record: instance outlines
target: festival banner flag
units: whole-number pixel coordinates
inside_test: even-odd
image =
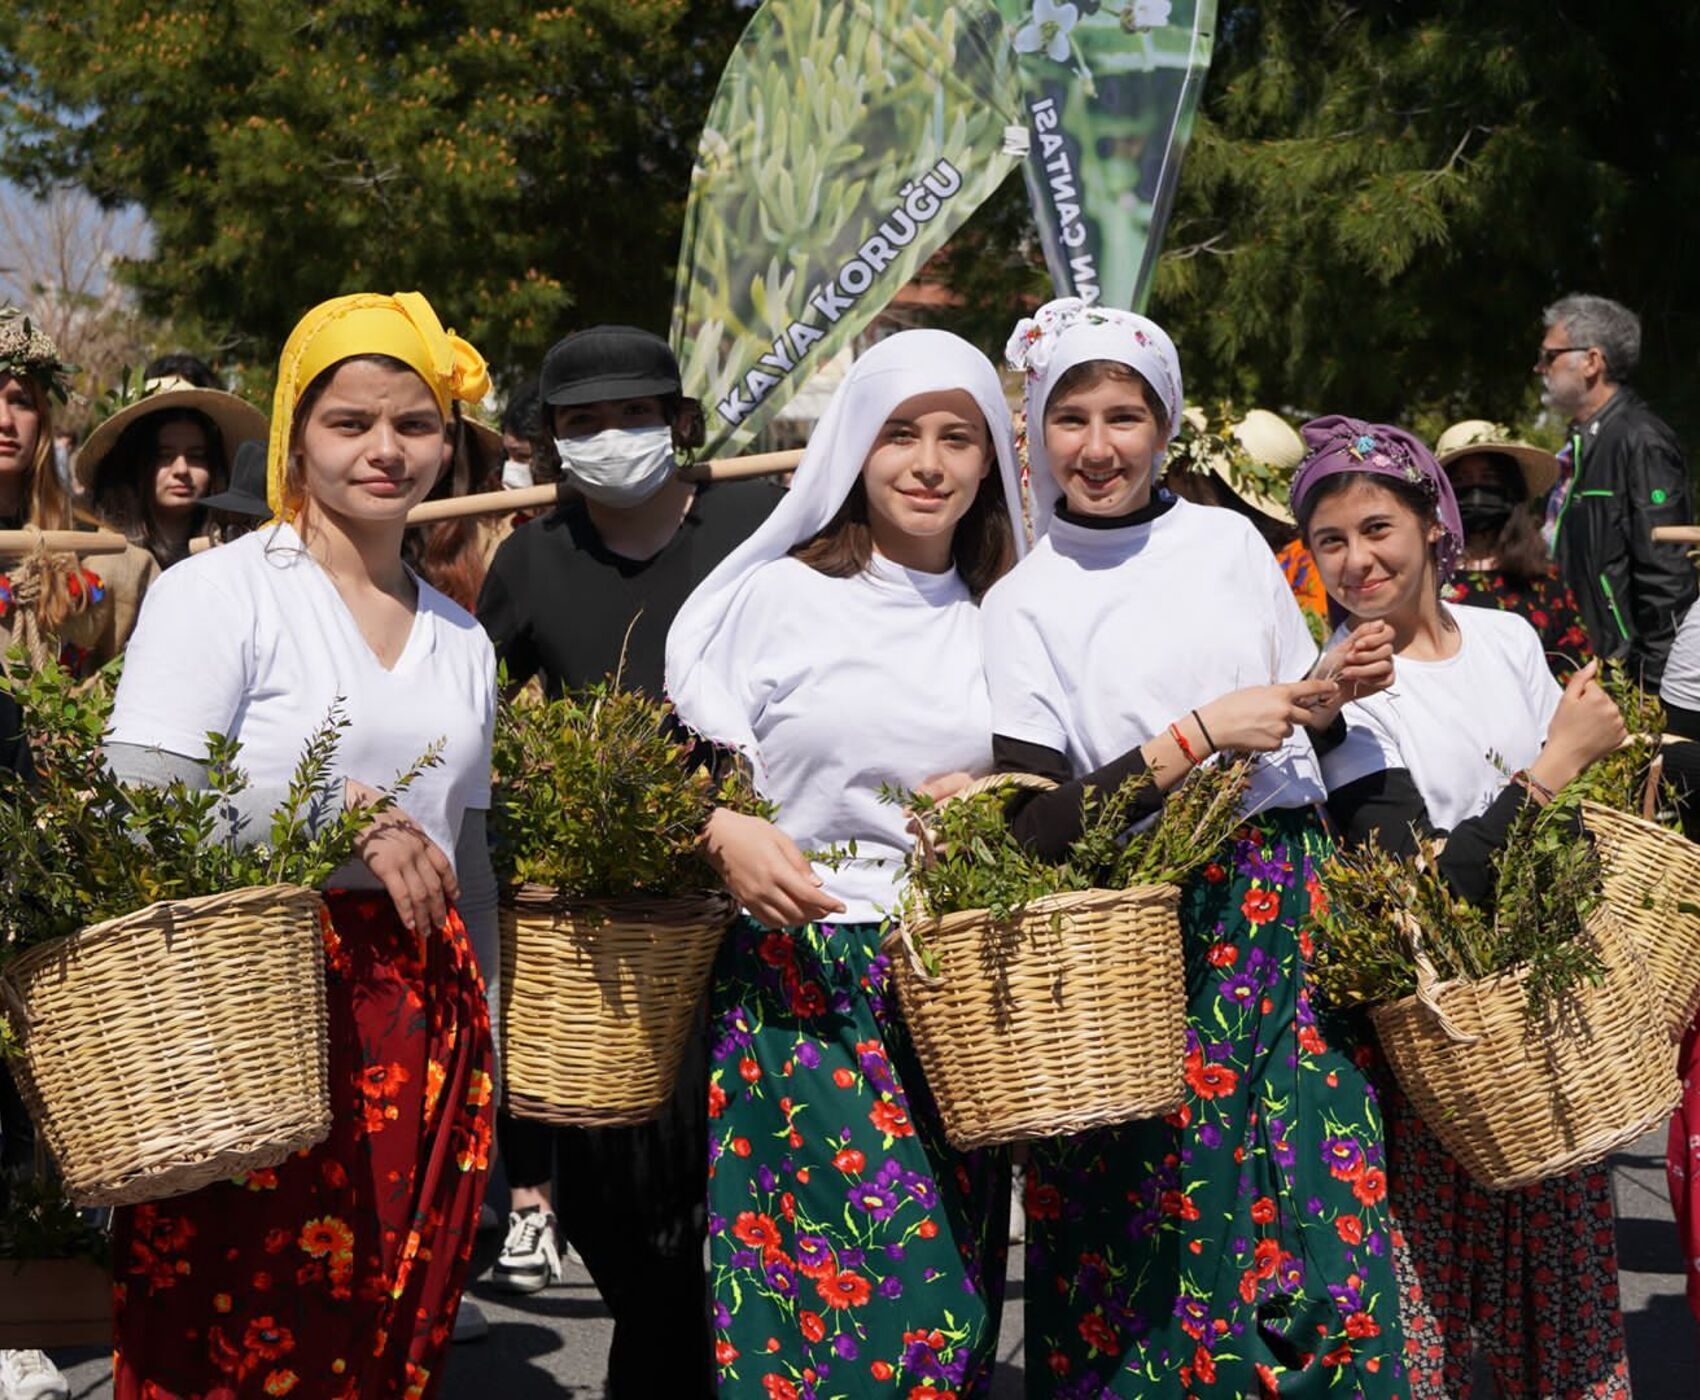
[[[681,362],[685,392],[703,400],[708,426],[705,456],[724,455],[741,449],[823,363],[865,327],[1017,165],[1025,135],[1014,53],[1007,29],[991,0],[767,0],[753,16],[722,78],[702,136],[691,185],[675,295],[672,342]]]
[[[1183,156],[1191,134],[1214,43],[1216,0],[997,0],[1019,58],[1025,114],[1031,141],[1024,172],[1056,294],[1072,295],[1126,309],[1142,309],[1148,295]]]

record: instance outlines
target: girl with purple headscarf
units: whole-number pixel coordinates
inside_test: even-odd
[[[1371,839],[1398,854],[1415,851],[1415,833],[1449,832],[1439,867],[1459,894],[1477,903],[1492,897],[1492,859],[1522,805],[1545,800],[1623,739],[1623,722],[1588,665],[1561,691],[1549,672],[1539,634],[1518,614],[1445,605],[1439,593],[1460,555],[1465,536],[1450,483],[1422,442],[1397,428],[1330,416],[1304,426],[1309,455],[1292,482],[1293,509],[1331,597],[1359,628],[1373,621],[1391,629],[1394,686],[1346,705],[1338,730],[1321,744],[1331,812],[1348,844]],[[1468,1393],[1473,1371],[1473,1327],[1503,1394],[1550,1399],[1629,1395],[1608,1175],[1601,1166],[1509,1193],[1487,1193],[1456,1166],[1395,1087],[1386,1096],[1389,1190],[1403,1241],[1397,1252],[1413,1400],[1447,1400]]]
[[[1186,1100],[1169,1116],[1032,1144],[1027,1181],[1026,1370],[1035,1394],[1216,1400],[1272,1395],[1389,1400],[1405,1396],[1378,1108],[1348,1045],[1311,1004],[1309,973],[1317,866],[1331,848],[1317,809],[1325,794],[1308,727],[1329,722],[1349,683],[1374,684],[1377,645],[1345,641],[1324,661],[1332,680],[1313,678],[1318,652],[1274,556],[1243,516],[1175,499],[1152,483],[1181,407],[1180,359],[1163,329],[1141,316],[1070,300],[1048,304],[1010,340],[1010,362],[1025,373],[1037,539],[1026,560],[990,590],[982,611],[997,768],[1038,772],[1062,784],[1014,813],[1015,834],[1045,858],[1060,858],[1079,829],[1082,795],[1146,773],[1145,810],[1220,749],[1259,753],[1240,829],[1182,892],[1180,915],[1187,968]]]

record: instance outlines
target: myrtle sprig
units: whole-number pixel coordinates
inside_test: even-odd
[[[1422,949],[1441,980],[1476,980],[1527,967],[1525,987],[1530,1012],[1540,1018],[1556,1013],[1569,993],[1585,982],[1597,982],[1605,970],[1596,951],[1582,936],[1588,918],[1603,898],[1599,857],[1578,825],[1581,791],[1574,783],[1543,807],[1529,801],[1519,810],[1501,850],[1494,856],[1494,894],[1487,908],[1459,899],[1439,872],[1439,843],[1420,839],[1414,859],[1398,859],[1372,841],[1355,851],[1336,854],[1321,868],[1328,909],[1317,944],[1315,972],[1319,985],[1335,1005],[1362,1005],[1392,1000],[1415,993],[1418,983],[1416,956],[1407,929],[1420,929]]]

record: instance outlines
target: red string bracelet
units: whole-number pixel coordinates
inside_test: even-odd
[[[1170,723],[1169,732],[1174,739],[1187,761],[1194,767],[1198,766],[1199,761],[1181,732],[1177,723]]]

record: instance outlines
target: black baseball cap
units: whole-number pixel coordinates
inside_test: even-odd
[[[681,376],[677,360],[666,342],[650,332],[629,326],[607,325],[576,332],[557,342],[548,352],[541,368],[539,385],[542,401],[548,405],[563,406],[642,397],[675,395],[681,393]]]

